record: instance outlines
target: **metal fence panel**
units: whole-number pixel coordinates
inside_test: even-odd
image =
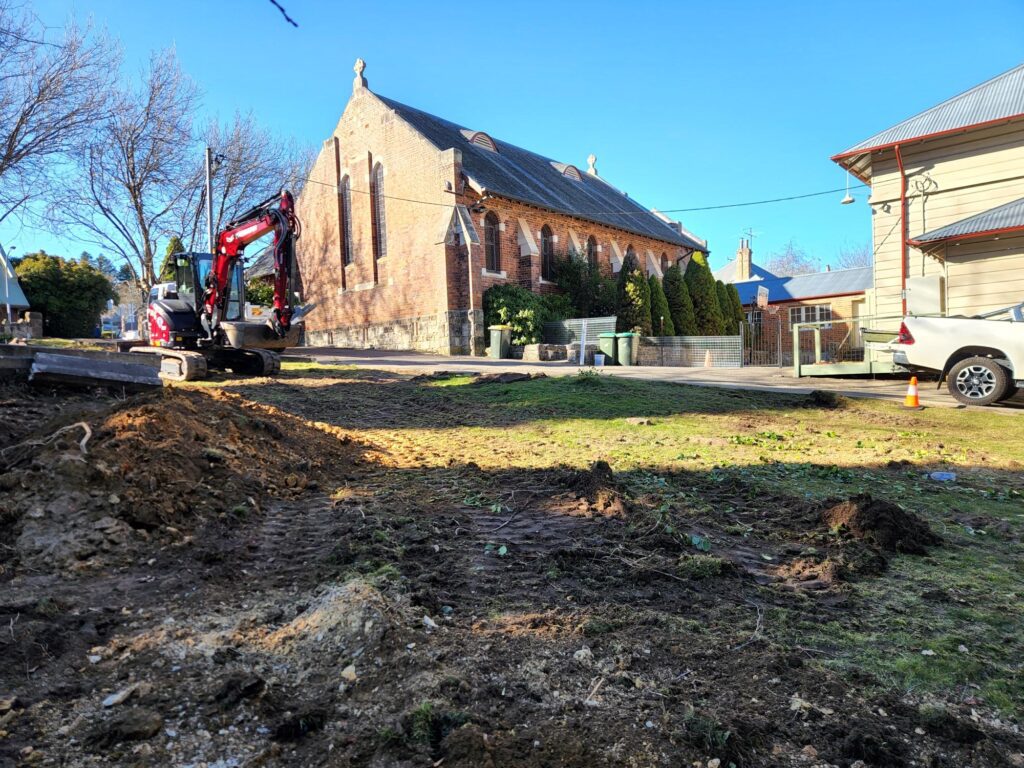
[[[689,367],[701,367],[710,362],[711,367],[743,367],[743,343],[742,336],[686,336],[664,337],[642,337],[638,364],[645,365]]]
[[[607,317],[585,318],[544,323],[542,334],[543,342],[549,344],[579,344],[583,331],[584,322],[586,326],[586,344],[596,344],[600,333],[615,332],[616,316]]]

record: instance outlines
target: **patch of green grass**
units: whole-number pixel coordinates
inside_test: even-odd
[[[695,555],[681,555],[676,564],[676,573],[682,577],[697,580],[716,577],[722,575],[728,568],[728,563],[721,558],[710,555],[699,554]]]

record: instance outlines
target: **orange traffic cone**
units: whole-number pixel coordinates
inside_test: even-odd
[[[919,398],[918,389],[918,381],[916,376],[912,376],[910,380],[904,402],[904,406],[908,408],[921,409]]]

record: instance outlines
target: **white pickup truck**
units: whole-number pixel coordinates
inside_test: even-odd
[[[976,317],[928,317],[908,316],[903,319],[897,338],[886,347],[894,353],[893,362],[912,371],[928,371],[938,373],[940,382],[945,376],[949,391],[955,399],[965,404],[988,405],[1014,396],[1020,387],[1024,387],[1024,302],[1018,305]]]

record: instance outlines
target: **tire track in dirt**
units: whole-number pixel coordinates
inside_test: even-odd
[[[338,519],[338,513],[330,498],[323,494],[313,494],[294,500],[272,502],[265,510],[265,516],[259,529],[245,544],[253,561],[254,582],[271,587],[297,586],[302,583],[318,580],[318,566],[335,546],[337,537],[334,533]]]

